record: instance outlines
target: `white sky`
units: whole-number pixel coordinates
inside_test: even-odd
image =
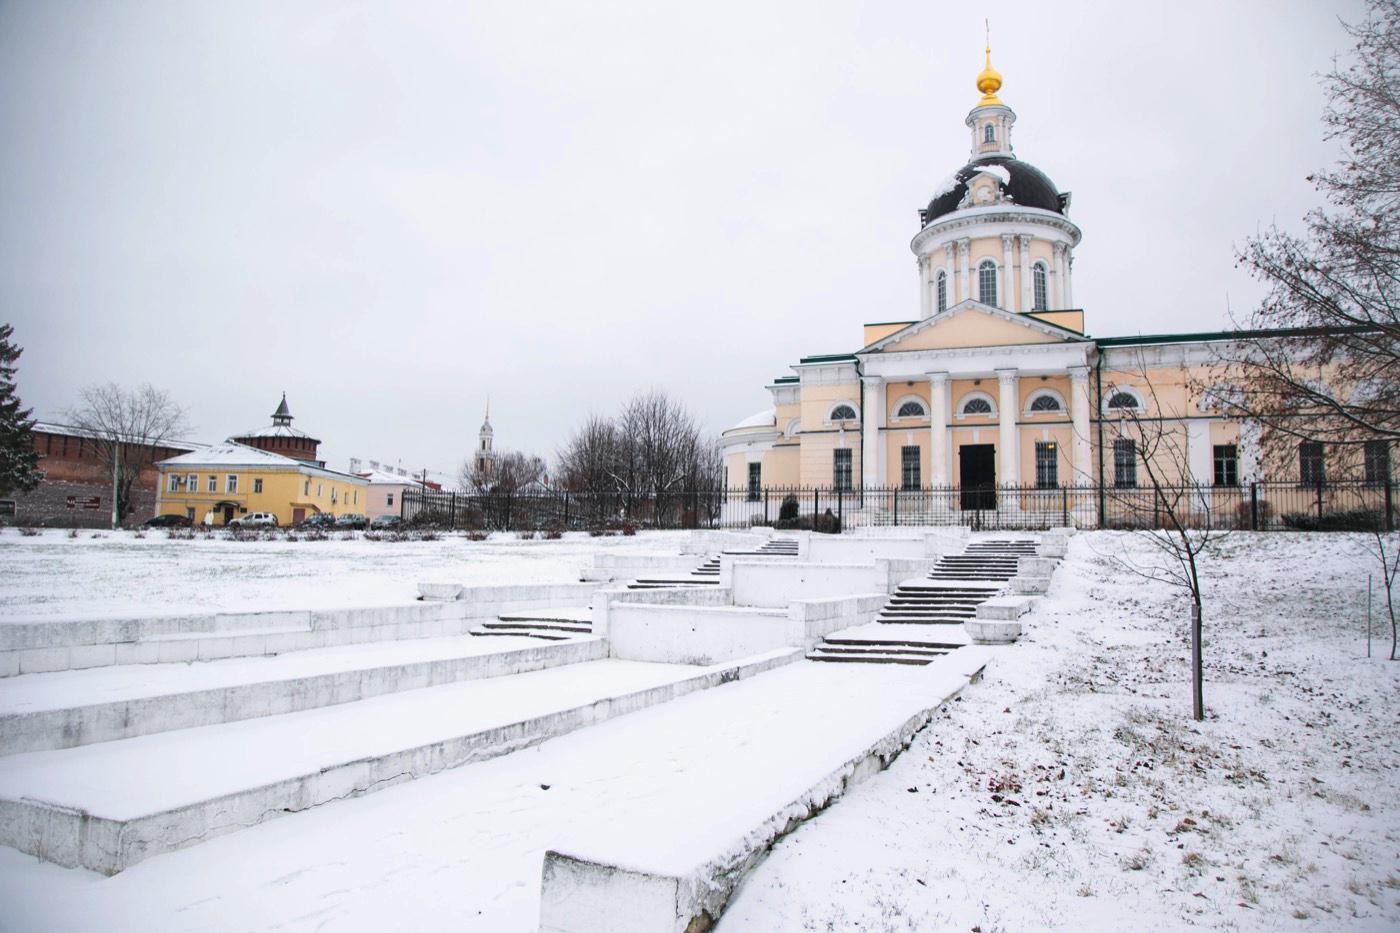
[[[150,381],[175,393],[206,442],[264,424],[285,389],[298,426],[323,439],[322,456],[341,470],[350,455],[452,471],[473,447],[488,392],[498,448],[551,454],[589,412],[613,412],[634,390],[664,386],[716,431],[769,404],[763,385],[803,355],[858,349],[861,323],[918,317],[915,262],[908,248],[922,207],[941,180],[969,158],[964,116],[976,101],[984,15],[990,15],[1003,100],[1017,111],[1016,152],[1074,195],[1072,218],[1085,232],[1075,263],[1075,297],[1094,336],[1219,328],[1260,293],[1234,262],[1234,246],[1272,220],[1292,226],[1318,200],[1304,176],[1334,159],[1321,137],[1319,73],[1347,43],[1336,16],[1357,16],[1354,2],[999,3],[982,11],[944,3],[325,3],[61,2],[0,2],[0,308],[23,347],[20,394],[41,418],[56,418],[85,383]]]

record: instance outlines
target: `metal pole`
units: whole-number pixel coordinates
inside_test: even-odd
[[[114,450],[112,484],[112,507],[111,526],[114,531],[119,525],[119,508],[118,504],[119,486],[120,439],[114,439]]]
[[[1250,487],[1251,505],[1251,530],[1258,531],[1259,527],[1258,504],[1258,486],[1257,482],[1252,482]]]
[[[1385,495],[1385,527],[1388,532],[1395,530],[1393,503],[1392,483],[1387,475],[1384,489]]]

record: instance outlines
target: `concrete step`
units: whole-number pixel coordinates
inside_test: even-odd
[[[470,631],[470,635],[478,637],[510,636],[537,639],[557,642],[570,640],[575,636],[571,633],[551,631],[529,626],[513,626],[497,628],[488,628],[484,625]]]
[[[947,653],[941,652],[925,656],[894,653],[876,653],[848,654],[827,652],[819,648],[807,653],[807,659],[820,662],[835,663],[895,664],[902,665],[927,665]]]
[[[956,642],[892,638],[884,639],[829,636],[822,640],[825,646],[866,646],[870,647],[893,646],[943,650],[953,650],[963,646],[963,642]]]
[[[57,864],[114,874],[144,859],[320,804],[377,790],[449,768],[506,754],[608,719],[764,671],[792,661],[799,653],[790,649],[709,668],[603,660],[504,677],[427,688],[325,708],[54,751],[33,752],[0,758],[0,843]]]
[[[242,658],[196,664],[135,665],[18,676],[0,682],[0,755],[69,748],[166,732],[323,708],[412,690],[521,673],[598,660],[608,656],[603,639],[575,639],[568,645],[544,645],[533,639],[520,638],[483,643],[466,635],[329,648],[261,658]]]

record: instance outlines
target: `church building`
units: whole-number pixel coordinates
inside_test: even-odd
[[[917,261],[918,318],[865,324],[858,349],[848,353],[806,356],[767,386],[772,405],[721,434],[727,488],[758,491],[797,487],[812,489],[985,489],[1136,485],[1141,453],[1123,429],[1126,414],[1168,423],[1185,455],[1162,467],[1183,483],[1233,486],[1262,477],[1257,434],[1211,406],[1210,374],[1220,342],[1233,339],[1229,333],[1094,338],[1086,332],[1085,312],[1074,303],[1074,259],[1083,234],[1071,218],[1071,197],[1035,166],[1016,157],[1012,137],[1017,114],[997,95],[1003,86],[988,49],[985,68],[975,82],[981,96],[964,121],[970,134],[970,158],[931,194],[910,247]]]

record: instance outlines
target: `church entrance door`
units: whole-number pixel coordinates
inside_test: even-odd
[[[990,443],[959,446],[961,505],[962,510],[987,510],[996,509],[995,466],[995,446]]]

